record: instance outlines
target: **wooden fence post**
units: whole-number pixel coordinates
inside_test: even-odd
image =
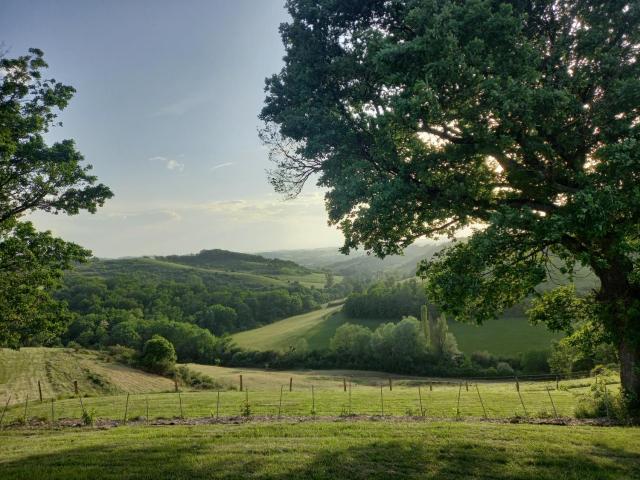
[[[312,409],[311,414],[314,415],[315,415],[315,400],[314,385],[311,386],[312,400]]]
[[[177,379],[178,378],[174,377],[174,390],[176,393],[180,391],[179,390]]]
[[[519,393],[520,390],[520,387],[517,375],[515,378],[516,389]]]
[[[39,398],[41,404],[43,400],[42,396],[41,383],[39,379],[38,382],[38,384]]]
[[[345,393],[347,390],[346,378],[343,377],[343,387]]]
[[[469,388],[468,381],[465,381],[465,386],[467,393],[469,390]]]
[[[487,415],[485,407],[481,396],[479,390],[478,384],[477,383],[475,384],[478,396],[483,410],[485,420],[487,417]]]
[[[81,408],[83,415],[87,412],[86,411],[83,404],[82,396],[78,396],[79,402],[81,406]]]
[[[551,403],[553,408],[555,417],[558,418],[558,414],[554,403],[552,397],[550,393],[550,390],[547,386],[547,389],[546,389]]]
[[[392,379],[390,376],[388,380],[389,384],[389,390],[392,391]]]
[[[460,416],[460,412],[459,408],[460,400],[461,393],[462,383],[459,383],[459,390],[457,398],[457,404],[456,413],[456,417],[459,418]]]
[[[528,418],[528,413],[525,406],[522,396],[520,392],[520,390],[518,387],[517,392],[521,402],[521,404],[525,413],[525,417],[526,415]]]
[[[12,396],[12,394],[9,394],[9,397],[8,397],[4,407],[2,413],[0,417],[0,428],[2,428],[2,423],[7,409]]]
[[[560,389],[559,388],[559,377],[560,376],[556,375],[556,390]]]
[[[75,395],[79,395],[78,383],[77,380],[74,380],[74,389]]]
[[[240,388],[240,392],[244,391],[243,390],[243,376],[241,375],[239,375]]]
[[[127,393],[126,401],[125,406],[125,410],[123,419],[123,423],[125,423],[126,425],[127,419],[128,410],[129,398],[130,393]]]
[[[421,388],[422,387],[418,386],[419,400],[420,410],[421,416],[425,417],[425,411],[423,408],[423,406],[421,394]]]
[[[433,385],[431,381],[429,383],[429,390],[432,391],[433,391]]]
[[[216,411],[216,418],[219,418],[219,411],[220,395],[220,391],[218,390],[217,394]]]
[[[280,417],[281,416],[282,404],[283,389],[284,387],[285,386],[281,385],[280,394],[279,404],[278,411],[278,417]]]
[[[294,378],[290,377],[289,387],[289,391],[292,392],[292,387],[293,379]]]
[[[384,386],[380,385],[380,391],[381,409],[381,416],[384,416],[384,411],[383,394],[383,387]]]

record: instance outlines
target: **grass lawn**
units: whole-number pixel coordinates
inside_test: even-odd
[[[22,429],[0,432],[0,476],[3,480],[20,479],[199,479],[222,478],[229,479],[266,478],[274,480],[309,479],[382,479],[403,478],[443,480],[465,478],[501,479],[640,479],[640,429],[614,427],[519,425],[465,422],[346,421],[293,423],[283,422],[254,422],[242,424],[148,427],[141,426],[119,427],[103,430],[87,428],[49,431]]]

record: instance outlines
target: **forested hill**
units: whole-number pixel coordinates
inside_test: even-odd
[[[330,300],[347,296],[351,290],[349,283],[336,276],[328,277],[325,273],[302,267],[291,261],[272,260],[257,256],[219,250],[210,250],[187,256],[124,258],[112,260],[94,259],[65,274],[62,287],[56,292],[56,297],[66,302],[75,318],[59,339],[64,343],[74,341],[88,347],[118,344],[136,347],[141,338],[159,332],[174,342],[189,336],[201,338],[204,329],[217,336],[257,327],[280,319],[314,310]],[[190,353],[181,356],[190,359],[200,358]]]
[[[159,260],[173,263],[198,267],[272,275],[305,275],[313,272],[309,269],[304,267],[292,261],[275,258],[267,258],[257,255],[234,252],[218,249],[202,250],[198,254],[184,255],[174,255],[163,257],[155,257]]]

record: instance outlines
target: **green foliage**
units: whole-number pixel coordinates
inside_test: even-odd
[[[56,124],[57,111],[66,107],[74,92],[72,87],[42,77],[43,70],[47,68],[42,51],[32,48],[27,55],[11,59],[0,57],[0,199],[0,347],[17,347],[28,344],[46,344],[52,342],[70,319],[64,304],[54,300],[50,294],[58,287],[62,272],[75,262],[85,260],[91,253],[78,246],[54,237],[48,232],[37,232],[31,223],[19,221],[25,214],[35,211],[76,214],[83,210],[93,212],[113,195],[105,185],[96,184],[97,178],[90,174],[91,165],[83,165],[83,156],[76,150],[73,140],[64,140],[47,146],[43,136]]]
[[[96,410],[93,408],[89,409],[83,409],[82,412],[82,420],[83,424],[87,426],[91,426],[94,425],[96,417]]]
[[[629,407],[623,393],[612,391],[608,389],[605,382],[601,381],[593,384],[590,388],[590,391],[580,397],[574,411],[576,418],[609,418],[624,421],[629,419]]]
[[[180,365],[175,370],[176,377],[185,385],[197,390],[202,390],[223,389],[223,385],[217,382],[210,376],[198,371],[191,369],[185,365]]]
[[[538,373],[547,373],[551,370],[548,362],[550,354],[550,352],[546,350],[542,351],[534,350],[529,350],[531,351],[524,352],[521,357],[521,365],[523,373],[527,374]]]
[[[352,3],[329,0],[293,0],[287,4],[291,20],[280,27],[286,54],[282,71],[267,79],[265,105],[259,117],[266,123],[261,135],[276,165],[270,179],[276,191],[295,196],[312,175],[325,188],[329,222],[340,226],[345,238],[344,251],[362,246],[380,256],[397,253],[418,238],[455,234],[466,227],[477,226],[468,240],[455,244],[420,267],[430,299],[456,320],[483,323],[532,294],[545,277],[551,258],[559,258],[570,275],[576,265],[590,266],[601,282],[596,299],[597,322],[620,348],[622,385],[640,400],[640,293],[639,257],[640,191],[637,187],[640,169],[640,60],[640,3],[579,0],[570,2],[426,1]],[[545,316],[553,327],[566,326],[566,313]]]
[[[370,329],[363,326],[346,323],[336,329],[335,333],[330,342],[330,348],[337,356],[339,360],[348,364],[356,365],[360,362],[364,365],[372,355],[372,344],[371,346],[372,333]]]
[[[594,319],[593,304],[593,298],[582,298],[577,295],[574,284],[559,287],[545,292],[533,300],[531,307],[526,312],[529,319],[533,324],[543,323],[551,330],[572,333],[575,326],[583,324]]]
[[[395,283],[383,282],[372,285],[363,293],[352,293],[347,299],[344,306],[345,313],[352,318],[372,318],[398,320],[405,316],[419,316],[421,307],[426,303],[426,297],[424,291],[414,279],[407,282]]]
[[[174,347],[170,341],[159,335],[153,335],[153,337],[145,342],[140,360],[140,364],[144,367],[153,372],[161,374],[166,374],[173,370],[176,360],[176,353]]]

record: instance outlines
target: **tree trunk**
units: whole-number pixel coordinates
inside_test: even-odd
[[[609,268],[600,270],[594,268],[601,282],[601,287],[596,299],[603,308],[601,321],[603,321],[606,329],[613,333],[617,344],[620,364],[620,376],[622,390],[627,394],[628,406],[633,414],[640,412],[640,318],[638,314],[640,303],[640,289],[628,281],[634,266],[627,260],[619,255],[610,257],[607,262]]]
[[[630,405],[634,411],[640,410],[640,340],[633,335],[623,337],[619,343],[620,374],[622,387],[629,397]]]

